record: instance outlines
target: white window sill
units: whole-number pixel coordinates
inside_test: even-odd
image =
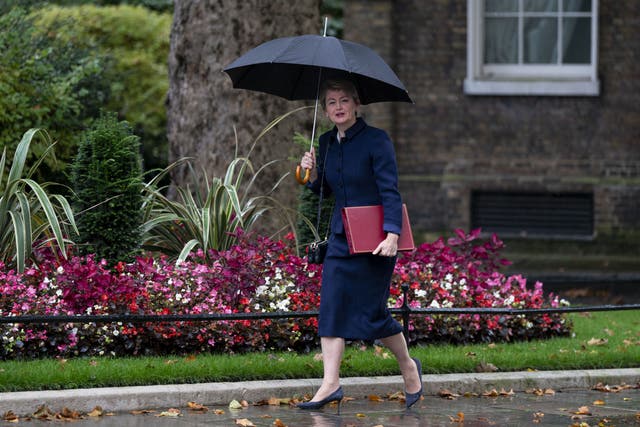
[[[496,95],[503,96],[518,95],[541,96],[598,96],[600,93],[600,83],[598,80],[592,81],[522,81],[512,80],[508,81],[486,80],[474,80],[466,78],[464,82],[464,93],[468,95]]]

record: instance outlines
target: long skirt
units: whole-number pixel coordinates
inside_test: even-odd
[[[352,340],[372,340],[392,336],[402,331],[402,326],[391,316],[388,306],[391,279],[397,257],[386,257],[369,254],[350,255],[345,235],[341,234],[331,234],[322,272],[321,297],[319,319],[319,337],[340,337]]]

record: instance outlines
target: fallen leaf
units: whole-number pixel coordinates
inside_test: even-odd
[[[248,419],[244,418],[242,419],[236,419],[235,421],[236,425],[242,426],[245,427],[255,427],[255,425]]]
[[[496,397],[500,395],[496,389],[491,389],[491,390],[483,392],[482,395],[482,396],[487,397]]]
[[[573,412],[574,414],[579,415],[592,415],[592,414],[588,406],[580,406],[577,411]]]
[[[16,423],[19,421],[19,417],[16,415],[11,411],[8,411],[3,414],[2,419],[4,421],[15,423]]]
[[[544,413],[540,412],[535,412],[533,415],[534,419],[533,420],[534,424],[535,422],[536,424],[541,422],[544,416]]]
[[[631,401],[632,399],[633,398],[626,397],[622,399],[624,400],[622,401]]]
[[[275,419],[273,423],[273,426],[276,427],[288,427],[279,419]]]
[[[614,336],[615,335],[614,331],[611,330],[607,328],[606,327],[603,331],[608,335],[610,336]]]
[[[190,355],[186,357],[185,356],[185,361],[190,362],[194,361],[196,360],[196,356],[194,355]]]
[[[314,355],[313,360],[316,361],[321,361],[323,360],[323,356],[322,353],[318,353]]]
[[[215,411],[214,409],[214,414],[217,415],[221,415],[225,414],[225,411],[220,409],[216,409]]]
[[[368,398],[369,401],[376,402],[384,402],[384,399],[377,395],[369,395]]]
[[[50,420],[54,419],[55,415],[47,406],[43,404],[43,405],[39,406],[37,410],[32,414],[33,418],[44,420]]]
[[[382,347],[375,345],[374,346],[374,356],[379,357],[383,358],[381,359],[386,359],[390,358],[390,354]]]
[[[399,391],[392,394],[389,394],[388,397],[389,400],[403,400],[404,398],[404,394],[401,392]]]
[[[89,365],[94,367],[97,366],[98,366],[98,362],[96,360],[92,359],[91,361],[90,359]]]
[[[501,389],[499,394],[502,396],[510,396],[515,395],[515,392],[511,388],[508,392],[504,389]]]
[[[361,413],[356,413],[356,417],[359,418],[366,418],[367,416],[365,414]]]
[[[173,408],[171,408],[166,411],[161,412],[161,413],[155,416],[159,417],[176,417],[181,416],[181,412],[179,409]]]
[[[465,353],[465,356],[470,357],[472,358],[477,356],[478,355],[474,352],[469,352]]]
[[[441,389],[438,394],[441,397],[451,400],[458,398],[461,395],[451,392],[450,390],[446,389]]]
[[[99,417],[104,415],[104,412],[101,406],[96,406],[93,410],[86,414],[90,417]]]
[[[187,403],[187,407],[193,411],[202,412],[208,412],[209,408],[201,404],[194,402],[191,401]]]
[[[604,345],[608,343],[608,340],[603,338],[597,339],[599,338],[591,338],[587,343],[587,345],[594,346],[600,346]]]
[[[64,407],[61,411],[60,413],[56,414],[57,419],[72,420],[77,420],[82,418],[79,411],[68,409],[70,408]]]
[[[458,412],[457,415],[457,417],[449,416],[451,422],[454,423],[464,423],[464,413],[462,412]]]
[[[496,347],[496,344],[495,343],[491,343],[487,345],[488,348],[492,348],[492,349]]]
[[[478,397],[478,393],[468,391],[463,393],[463,396],[467,398],[476,397]]]
[[[596,400],[592,403],[595,405],[604,405],[606,404],[605,401],[601,400]]]
[[[164,362],[166,365],[170,365],[178,363],[178,360],[173,359],[169,359]]]
[[[229,408],[234,410],[238,410],[243,408],[242,404],[236,400],[234,398],[229,404]]]
[[[492,364],[487,362],[482,361],[475,367],[475,371],[480,373],[483,372],[496,372],[499,370],[496,366]]]

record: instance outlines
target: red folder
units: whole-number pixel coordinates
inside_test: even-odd
[[[342,208],[342,218],[346,236],[351,254],[364,253],[370,253],[386,238],[386,234],[383,230],[383,208],[380,204],[371,206],[359,206]],[[398,251],[409,251],[415,248],[406,206],[404,203],[402,209],[402,227],[401,234],[398,240]]]

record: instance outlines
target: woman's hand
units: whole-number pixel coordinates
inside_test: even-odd
[[[307,169],[313,171],[315,171],[315,149],[313,148],[312,147],[310,152],[305,152],[300,162],[300,164],[303,169]]]
[[[379,255],[383,256],[392,257],[397,254],[397,246],[399,235],[392,233],[387,233],[386,239],[382,241],[373,252],[374,255]]]

